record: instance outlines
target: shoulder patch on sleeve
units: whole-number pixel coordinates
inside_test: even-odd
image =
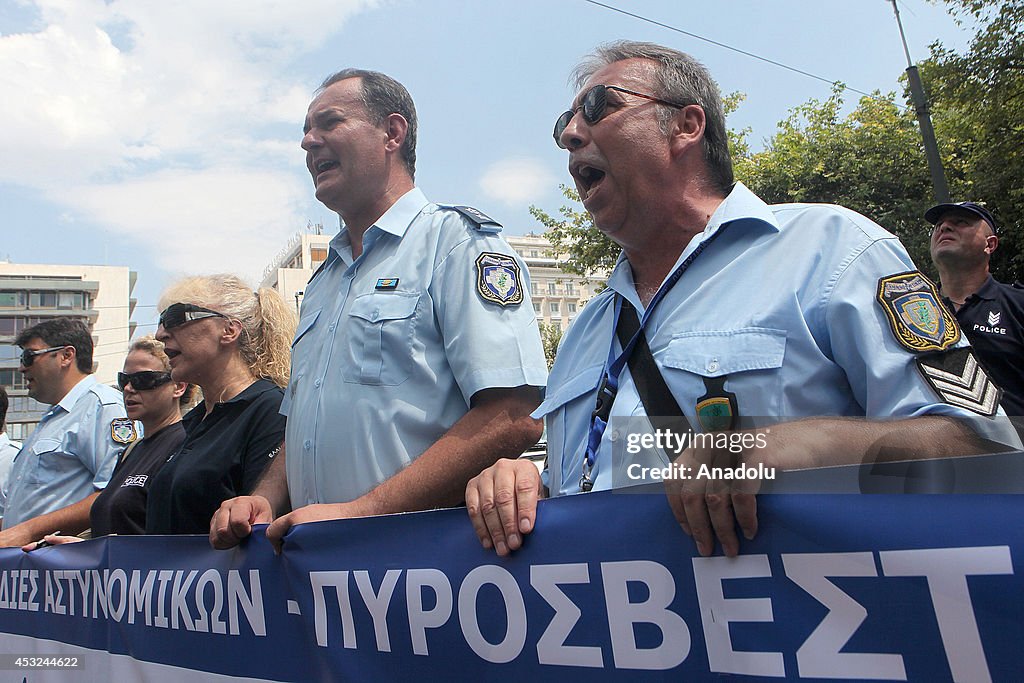
[[[510,256],[492,252],[483,252],[476,258],[477,284],[477,293],[485,300],[503,306],[518,305],[524,300],[522,274],[517,261]]]
[[[499,233],[503,229],[502,225],[482,212],[472,207],[459,205],[439,205],[439,206],[457,211],[471,221],[476,229],[482,232],[491,233]]]
[[[919,370],[926,381],[945,403],[964,408],[988,417],[995,415],[1003,392],[992,381],[977,361],[971,347],[963,347],[941,352],[921,355],[916,360]]]
[[[111,436],[112,440],[121,444],[130,444],[138,439],[138,433],[135,426],[135,422],[129,418],[115,418],[110,422]]]
[[[878,284],[877,301],[885,313],[896,341],[911,352],[920,353],[945,350],[957,343],[961,336],[960,328],[952,314],[942,303],[936,286],[925,276],[916,270],[880,278]]]

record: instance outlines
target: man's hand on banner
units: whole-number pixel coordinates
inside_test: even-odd
[[[522,535],[530,533],[535,528],[537,501],[545,496],[544,486],[536,466],[532,461],[521,459],[501,459],[468,482],[465,499],[470,519],[481,543],[485,549],[494,548],[499,556],[505,556],[522,546]]]
[[[269,523],[273,521],[273,510],[269,501],[264,496],[241,496],[224,501],[211,519],[210,530],[210,543],[216,549],[227,549],[238,545],[240,541],[250,535],[254,524]]]

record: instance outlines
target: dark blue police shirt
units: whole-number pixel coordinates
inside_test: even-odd
[[[956,318],[981,363],[992,379],[1004,392],[1001,405],[1009,416],[1024,416],[1024,288],[1018,285],[1009,285],[998,282],[990,275],[982,287],[975,293],[967,297],[963,306],[955,312]],[[951,311],[955,309],[948,298],[944,301]]]

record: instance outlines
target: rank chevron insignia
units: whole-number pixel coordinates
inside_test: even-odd
[[[1002,392],[992,381],[978,363],[970,347],[952,349],[944,352],[922,355],[917,358],[918,368],[928,383],[946,403],[967,409],[985,416],[994,416],[998,408]]]
[[[989,325],[996,325],[1000,323],[1001,317],[1001,312],[993,311],[988,312],[988,321]]]

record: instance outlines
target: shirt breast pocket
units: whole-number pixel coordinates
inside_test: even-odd
[[[544,417],[549,452],[558,452],[562,455],[561,471],[550,470],[548,484],[552,491],[576,492],[579,487],[565,489],[564,479],[574,486],[580,474],[590,427],[590,416],[595,407],[596,397],[595,391],[602,377],[604,365],[595,365],[580,370],[568,378],[552,378],[549,382],[549,392],[535,414]]]
[[[346,327],[345,339],[350,357],[343,370],[344,381],[368,385],[398,385],[408,379],[412,368],[412,346],[419,293],[389,292],[363,295],[355,299],[350,309]]]
[[[295,336],[291,348],[291,369],[290,373],[291,385],[290,391],[294,393],[299,383],[313,362],[316,355],[311,347],[317,335],[311,333],[314,329],[321,312],[319,309],[308,313],[304,312],[298,323]]]
[[[69,462],[74,457],[61,450],[61,441],[56,439],[49,439],[43,438],[34,443],[31,448],[32,461],[27,476],[27,482],[34,484],[45,484],[50,482],[66,470]]]
[[[694,415],[699,399],[709,392],[704,378],[712,379],[725,377],[724,389],[736,395],[738,413],[741,418],[782,417],[783,401],[782,367],[785,353],[786,335],[784,330],[769,328],[740,328],[732,330],[703,331],[686,333],[674,336],[670,342],[663,358],[667,381],[685,413]],[[764,420],[755,420],[755,424],[761,424]],[[749,426],[746,422],[736,426]]]

